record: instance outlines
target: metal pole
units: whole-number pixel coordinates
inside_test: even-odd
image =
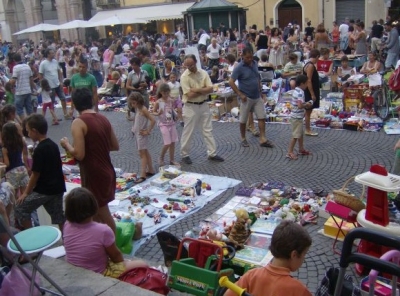
[[[263,0],[263,4],[264,18],[264,28],[263,29],[267,28],[266,27],[266,0]]]

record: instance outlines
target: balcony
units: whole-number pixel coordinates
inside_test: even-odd
[[[102,8],[105,9],[117,8],[120,7],[120,0],[96,0],[96,4],[97,6]]]

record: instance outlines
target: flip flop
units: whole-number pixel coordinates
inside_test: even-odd
[[[291,160],[296,160],[299,158],[293,153],[289,153],[286,155],[286,159],[287,158]]]
[[[151,177],[155,175],[155,173],[146,172],[146,176],[149,177]]]
[[[305,135],[310,136],[318,136],[318,133],[314,132],[310,131],[312,132],[305,132]]]
[[[298,154],[301,155],[309,155],[313,154],[309,151],[305,150],[301,150],[301,152],[300,150]]]
[[[271,143],[273,142],[271,142],[267,140],[267,141],[264,142],[260,144],[261,147],[272,148],[275,146]]]
[[[146,178],[145,177],[141,177],[133,182],[136,184],[139,184],[144,182],[145,180],[146,182]]]

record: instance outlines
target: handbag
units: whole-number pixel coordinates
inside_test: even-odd
[[[334,295],[336,285],[339,273],[339,268],[334,268],[329,268],[321,282],[321,283],[316,292],[314,296],[329,296]],[[341,296],[360,296],[360,290],[353,282],[353,278],[347,274],[345,274],[342,289]]]
[[[167,281],[167,275],[156,269],[149,267],[139,267],[126,271],[120,275],[118,279],[125,282],[139,287],[148,290],[164,295],[168,294],[170,290],[168,286],[166,285]]]
[[[347,207],[358,213],[360,211],[365,208],[365,204],[361,201],[364,197],[365,191],[365,186],[363,186],[363,189],[360,197],[359,198],[352,195],[347,192],[346,188],[349,183],[349,182],[354,180],[353,176],[346,181],[341,189],[337,190],[333,190],[334,200],[337,203]]]

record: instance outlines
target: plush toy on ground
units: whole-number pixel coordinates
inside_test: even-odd
[[[249,227],[251,223],[248,212],[244,209],[238,209],[233,211],[235,212],[237,218],[228,236],[229,240],[236,244],[240,246],[243,246],[250,234],[250,230]]]

